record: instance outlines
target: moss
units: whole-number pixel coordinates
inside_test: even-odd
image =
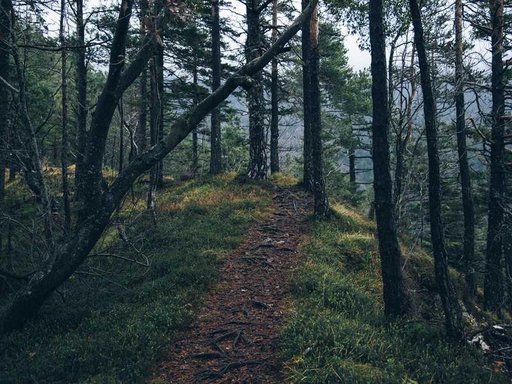
[[[508,381],[486,368],[487,361],[479,351],[469,346],[449,343],[444,337],[443,323],[429,323],[421,319],[413,321],[403,320],[388,321],[383,317],[382,287],[376,240],[373,234],[375,227],[364,216],[340,204],[333,204],[335,214],[332,220],[311,222],[310,234],[301,246],[305,258],[296,276],[294,287],[295,303],[291,318],[283,330],[281,348],[287,378],[290,382],[329,383],[480,383],[488,382],[503,383]],[[435,289],[433,260],[420,249],[410,254],[407,263],[408,273],[422,288]]]
[[[114,258],[93,258],[80,270],[89,274],[76,273],[60,290],[65,302],[57,295],[44,307],[39,319],[22,332],[16,332],[1,338],[0,383],[30,383],[35,382],[68,383],[73,382],[96,383],[143,383],[149,369],[165,354],[175,332],[190,322],[203,296],[215,281],[217,265],[226,253],[238,245],[248,227],[256,220],[269,214],[270,193],[258,185],[241,185],[233,182],[234,175],[228,175],[190,181],[159,192],[157,196],[157,225],[153,226],[151,214],[144,212],[144,193],[140,191],[141,199],[126,205],[115,220],[133,223],[125,228],[128,237],[134,240],[138,253],[133,248],[120,242],[118,230],[110,227],[97,247],[126,257],[149,261],[150,266],[146,268]]]

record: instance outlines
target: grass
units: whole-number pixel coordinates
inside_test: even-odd
[[[429,322],[421,319],[388,321],[383,317],[382,287],[374,224],[356,211],[339,204],[333,204],[334,214],[330,221],[312,221],[309,236],[302,244],[304,259],[295,280],[294,289],[295,302],[290,319],[282,331],[281,346],[288,381],[299,383],[365,383],[506,383],[506,379],[486,366],[488,362],[480,352],[467,345],[449,343],[444,337],[443,325],[440,315],[436,313]],[[407,259],[408,273],[421,290],[432,290],[433,264],[422,251],[418,251]]]
[[[203,295],[215,281],[217,266],[225,254],[238,245],[250,224],[269,214],[271,198],[267,190],[257,185],[242,185],[234,181],[234,175],[228,174],[217,177],[190,181],[158,193],[157,226],[153,225],[151,216],[143,211],[144,202],[126,203],[125,208],[113,220],[120,223],[133,222],[124,228],[127,237],[134,240],[130,247],[119,240],[119,231],[113,227],[106,232],[96,251],[107,249],[115,255],[135,259],[143,263],[146,257],[151,263],[148,268],[115,257],[92,257],[61,289],[44,308],[37,321],[32,323],[22,332],[15,332],[0,339],[0,383],[132,383],[143,382],[149,371],[165,354],[175,333],[191,321]]]

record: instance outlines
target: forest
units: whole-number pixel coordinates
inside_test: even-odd
[[[300,0],[0,0],[0,383],[510,383],[512,377],[512,4],[504,0]]]

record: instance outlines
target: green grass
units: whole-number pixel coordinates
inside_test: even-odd
[[[152,264],[147,268],[115,258],[93,257],[60,290],[44,308],[38,319],[21,332],[15,332],[0,339],[0,383],[132,383],[143,382],[149,371],[165,354],[176,331],[190,322],[204,294],[215,281],[218,264],[224,255],[239,244],[245,232],[252,223],[268,214],[271,200],[269,192],[257,185],[241,185],[233,181],[234,175],[223,175],[218,177],[191,181],[162,191],[158,195],[157,227],[153,226],[151,216],[143,210],[144,200],[129,205],[114,219],[123,222],[130,220],[134,223],[125,229],[128,237],[134,239],[134,244]],[[116,228],[110,228],[98,246],[118,255],[145,260],[120,241]]]
[[[335,213],[330,221],[312,221],[309,236],[302,245],[304,260],[296,277],[294,287],[295,303],[292,310],[291,318],[282,331],[282,354],[288,381],[299,383],[365,383],[496,383],[507,382],[504,377],[499,376],[486,367],[487,361],[481,353],[469,346],[450,343],[445,339],[440,314],[436,312],[433,321],[427,322],[421,319],[388,321],[383,317],[382,288],[374,224],[355,211],[339,204],[333,204]],[[424,253],[420,252],[408,258],[409,273],[420,289],[432,289],[433,263],[428,261]]]

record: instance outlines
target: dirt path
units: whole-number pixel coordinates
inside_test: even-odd
[[[290,303],[289,280],[298,263],[297,246],[306,226],[305,218],[311,211],[311,199],[297,189],[287,188],[274,192],[273,199],[274,212],[271,217],[250,229],[240,246],[227,257],[221,271],[221,280],[217,287],[208,295],[196,321],[186,330],[179,335],[171,350],[168,360],[159,366],[150,382],[155,383],[282,383],[283,379],[276,354],[278,335]]]

